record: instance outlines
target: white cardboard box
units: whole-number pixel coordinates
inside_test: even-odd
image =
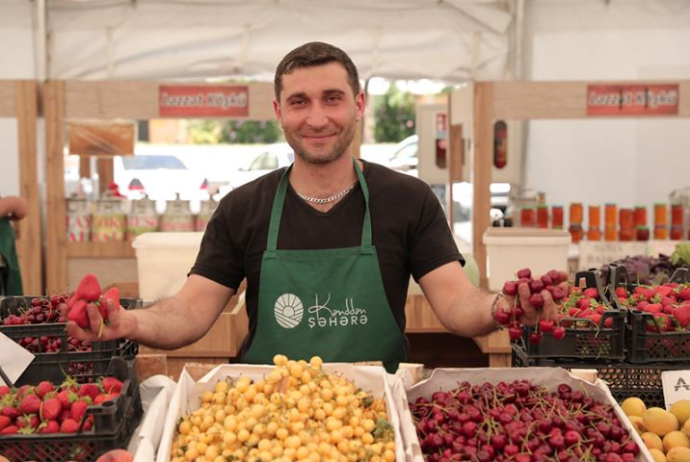
[[[525,368],[459,368],[435,369],[429,378],[420,382],[408,389],[406,397],[408,402],[404,403],[397,402],[400,407],[398,411],[401,423],[403,440],[407,451],[420,455],[414,461],[423,461],[420,445],[409,409],[409,402],[413,402],[421,396],[428,398],[436,391],[447,391],[456,388],[459,382],[466,381],[472,384],[481,384],[488,382],[495,384],[500,381],[509,382],[517,380],[529,379],[533,383],[555,390],[559,384],[566,383],[574,389],[581,390],[598,401],[611,404],[622,425],[626,428],[640,448],[640,453],[636,460],[641,461],[653,462],[651,455],[628,419],[611,394],[607,385],[599,379],[593,384],[575,376],[563,368],[537,367]]]
[[[506,281],[517,279],[516,272],[523,268],[530,268],[533,274],[542,275],[552,269],[566,271],[568,270],[568,253],[571,237],[567,231],[531,228],[497,228],[493,227],[486,230],[483,236],[483,242],[486,246],[487,252],[487,270],[489,281],[489,289],[493,291],[500,291]]]
[[[132,244],[135,251],[137,260],[139,291],[140,297],[146,302],[153,301],[162,297],[174,295],[184,284],[198,254],[203,232],[157,232],[142,234],[136,237]]]
[[[196,383],[185,367],[181,374],[176,388],[171,399],[156,459],[157,462],[170,462],[172,445],[178,422],[183,415],[200,407],[200,395],[207,390],[212,390],[216,382],[228,377],[246,376],[254,380],[259,380],[273,370],[273,366],[238,364],[225,364],[214,368]],[[388,411],[389,421],[395,432],[396,446],[396,461],[412,461],[411,456],[406,454],[401,431],[401,425],[397,412],[400,396],[398,392],[398,401],[394,400],[391,383],[401,383],[395,376],[387,374],[384,368],[379,366],[362,366],[343,363],[328,363],[323,365],[324,372],[337,373],[351,380],[359,387],[370,392],[376,397],[384,397]]]

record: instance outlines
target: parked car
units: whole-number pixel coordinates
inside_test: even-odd
[[[229,180],[227,184],[220,187],[220,192],[221,196],[233,189],[239,187],[256,179],[270,172],[279,168],[287,167],[293,163],[294,159],[294,153],[291,147],[286,143],[276,143],[266,147],[265,149],[247,160],[245,164],[241,166],[235,171],[229,174]]]
[[[203,199],[205,193],[202,189],[204,179],[202,175],[189,169],[178,157],[166,154],[146,154],[114,158],[114,180],[117,184],[121,193],[132,199],[140,198],[143,191],[150,199],[163,200],[174,199],[178,193],[182,199]]]
[[[387,164],[390,168],[401,171],[408,172],[417,177],[418,161],[418,146],[419,140],[418,135],[413,135],[406,138],[396,145],[391,156],[388,159]]]

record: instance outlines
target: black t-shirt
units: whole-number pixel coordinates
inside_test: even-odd
[[[374,163],[364,161],[363,173],[369,189],[373,244],[377,251],[385,292],[394,317],[403,333],[405,328],[405,307],[410,274],[417,280],[437,267],[453,261],[465,262],[458,250],[438,199],[425,182]],[[279,169],[232,191],[222,199],[205,232],[197,259],[190,273],[203,276],[235,290],[246,276],[247,281],[246,302],[249,320],[249,335],[245,342],[247,348],[255,332],[262,256],[266,248],[272,203],[281,177],[286,169]],[[316,210],[297,196],[292,188],[288,186],[278,237],[277,248],[285,250],[342,248],[360,246],[365,204],[361,188],[359,184],[330,210],[324,213]]]

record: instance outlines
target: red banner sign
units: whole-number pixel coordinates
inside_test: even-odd
[[[159,86],[159,114],[163,117],[245,117],[249,115],[249,98],[247,86],[171,86]]]
[[[587,116],[599,116],[638,115],[642,116],[651,115],[672,115],[678,113],[679,95],[679,86],[675,84],[659,84],[653,85],[635,84],[629,85],[588,85],[587,94]]]

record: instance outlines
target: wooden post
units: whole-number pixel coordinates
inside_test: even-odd
[[[35,81],[24,80],[15,82],[15,102],[18,130],[20,195],[28,201],[28,212],[25,218],[17,222],[18,231],[17,246],[22,277],[24,293],[28,295],[39,295],[43,293],[43,283],[41,229],[41,206],[38,188],[37,169],[36,124],[38,107],[37,100],[37,85]]]
[[[490,225],[490,202],[491,196],[490,191],[493,142],[493,83],[489,82],[475,83],[474,107],[475,111],[474,120],[474,143],[473,176],[472,180],[474,196],[473,219],[473,253],[478,265],[480,278],[480,287],[488,287],[486,248],[483,242],[483,233]]]
[[[67,291],[67,286],[66,209],[64,175],[64,131],[65,97],[65,83],[61,81],[50,81],[45,84],[44,103],[44,110],[46,137],[46,180],[47,184],[46,205],[47,228],[46,237],[46,284],[48,293]]]

